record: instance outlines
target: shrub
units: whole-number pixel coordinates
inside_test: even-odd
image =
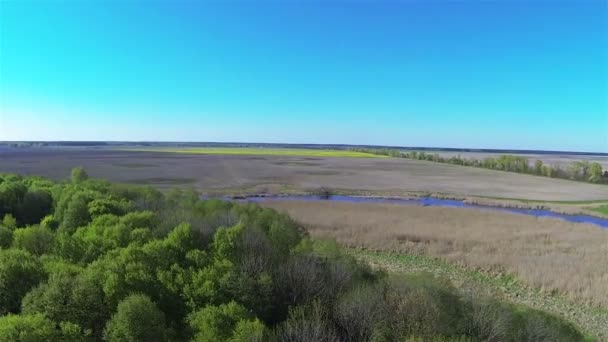
[[[40,285],[28,293],[22,301],[22,312],[28,314],[41,313],[52,320],[57,321],[67,321],[78,324],[79,326],[92,332],[94,336],[101,337],[104,323],[109,317],[108,309],[105,304],[102,288],[90,279],[86,278],[84,274],[75,275],[73,270],[67,265],[58,265],[51,274],[48,281]]]
[[[458,334],[464,324],[463,320],[465,316],[463,303],[451,286],[427,275],[422,274],[403,277],[397,277],[389,279],[386,290],[385,296],[388,312],[389,324],[392,331],[400,336],[407,336],[411,335],[431,337],[435,335],[453,336]]]
[[[52,341],[73,342],[94,341],[87,331],[83,331],[78,325],[70,322],[62,322],[58,324],[41,314],[23,315],[16,315],[10,314],[0,317],[0,341],[41,342]]]
[[[10,214],[5,214],[2,221],[2,225],[12,230],[13,230],[17,228],[17,222],[15,218],[12,214],[8,213]]]
[[[80,183],[88,179],[88,175],[86,171],[85,171],[83,167],[76,167],[71,170],[71,179],[72,183]]]
[[[104,339],[110,342],[142,342],[165,341],[167,340],[164,314],[157,307],[147,296],[139,294],[135,294],[129,296],[119,303],[117,311],[107,323],[104,333]]]
[[[16,229],[13,234],[13,246],[17,248],[22,249],[39,256],[46,253],[50,252],[53,247],[54,239],[54,233],[48,228],[40,226],[31,226],[31,227]]]
[[[252,319],[246,308],[232,301],[227,304],[223,304],[218,306],[208,306],[195,312],[188,317],[189,326],[194,333],[194,341],[199,342],[230,341],[243,341],[246,335],[251,332],[244,330],[247,328],[253,328],[253,332],[256,337],[262,337],[264,329],[262,324],[257,320]]]
[[[2,226],[0,226],[0,248],[9,248],[12,243],[13,233],[9,228]]]
[[[46,275],[44,271],[41,263],[36,257],[25,251],[16,249],[0,249],[0,315],[19,312],[21,304],[21,300],[26,293],[44,279]]]
[[[290,310],[288,319],[284,322],[280,324],[275,333],[274,338],[276,341],[305,342],[311,341],[328,342],[338,342],[339,338],[338,334],[330,324],[327,313],[320,302],[316,301],[307,307],[299,306],[295,307]]]
[[[382,331],[386,329],[384,325],[388,320],[388,311],[384,301],[384,289],[379,285],[364,285],[356,288],[347,293],[340,298],[334,310],[334,317],[342,332],[347,341],[371,341],[375,335],[382,335]]]

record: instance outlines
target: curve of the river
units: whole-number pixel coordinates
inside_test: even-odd
[[[557,218],[571,222],[593,224],[608,229],[608,218],[597,217],[595,216],[578,214],[576,215],[562,214],[542,209],[531,209],[513,208],[483,205],[466,203],[460,200],[444,199],[431,197],[427,197],[416,199],[396,199],[338,195],[334,195],[327,198],[322,198],[318,196],[279,196],[257,197],[246,197],[240,201],[258,202],[262,202],[271,200],[276,201],[292,201],[296,200],[303,201],[316,201],[323,200],[343,202],[368,203],[386,203],[408,205],[437,206],[442,207],[473,208],[479,208],[489,210],[493,210],[540,217],[548,217]]]

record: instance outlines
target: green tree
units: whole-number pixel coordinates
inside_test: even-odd
[[[88,208],[90,216],[94,218],[105,214],[120,215],[124,215],[128,210],[128,201],[120,201],[115,199],[107,198],[97,198],[88,203]]]
[[[187,318],[194,335],[193,341],[199,342],[229,341],[237,332],[236,329],[239,322],[249,320],[254,323],[256,320],[251,318],[246,308],[232,301],[218,306],[208,306],[195,312]],[[238,330],[238,335],[242,335],[242,330],[246,326],[254,325],[259,326],[259,324],[253,323],[241,323],[242,327]]]
[[[60,335],[56,328],[56,323],[47,318],[43,314],[25,315],[8,315],[0,317],[0,341],[29,341],[34,342],[41,341],[59,341]]]
[[[556,170],[552,167],[549,165],[543,165],[542,168],[542,174],[547,177],[555,177],[556,175]]]
[[[17,210],[21,204],[24,196],[27,192],[27,186],[23,184],[21,178],[8,179],[4,176],[4,181],[0,185],[0,216],[3,216],[7,214],[11,214],[15,216]]]
[[[599,163],[595,162],[592,162],[589,168],[589,176],[588,180],[591,182],[596,183],[600,182],[602,179],[602,167]]]
[[[72,183],[77,184],[87,180],[88,179],[88,175],[86,171],[85,171],[83,167],[76,167],[71,170],[71,179]]]
[[[59,225],[59,223],[55,218],[53,215],[47,215],[41,220],[40,224],[43,228],[44,227],[48,228],[54,231],[58,229]]]
[[[25,195],[17,211],[18,218],[22,225],[37,224],[47,215],[51,213],[53,205],[53,200],[50,193],[48,191],[40,190],[28,191]]]
[[[540,160],[536,160],[534,166],[534,173],[537,175],[542,175],[543,173],[543,162]]]
[[[13,232],[9,229],[3,226],[0,226],[0,248],[8,248],[12,243]]]
[[[55,321],[67,321],[78,324],[79,326],[92,332],[94,336],[101,338],[105,322],[109,317],[109,311],[104,302],[103,289],[85,273],[75,274],[75,269],[71,265],[64,263],[59,263],[53,270],[47,282],[40,285],[28,293],[22,301],[22,312],[26,314],[42,313],[47,317]]]
[[[53,247],[54,239],[54,233],[48,228],[40,226],[31,226],[31,227],[16,229],[13,234],[13,246],[17,248],[22,249],[39,256],[46,253],[50,252]]]
[[[253,320],[240,320],[236,325],[233,333],[228,342],[260,342],[268,340],[267,336],[267,330],[264,324],[260,320],[257,319]]]
[[[14,249],[0,249],[0,315],[19,312],[22,298],[27,292],[45,278],[46,275],[44,271],[41,263],[36,257],[25,251]]]
[[[8,213],[10,214],[5,214],[3,219],[2,222],[3,226],[4,226],[12,230],[13,230],[17,228],[17,222],[15,218],[12,214]]]
[[[40,314],[24,315],[14,315],[10,314],[5,316],[0,317],[0,341],[38,342],[54,341],[71,342],[80,342],[88,340],[87,336],[78,325],[68,322],[62,322],[57,330],[57,323]]]
[[[73,232],[77,228],[86,225],[90,220],[90,215],[88,209],[88,197],[84,194],[78,193],[71,197],[63,216],[63,221],[61,227],[62,228],[69,232]]]
[[[167,341],[167,334],[164,315],[150,299],[149,297],[139,294],[135,294],[129,296],[119,303],[117,311],[107,323],[104,333],[105,340],[112,342],[140,342]]]

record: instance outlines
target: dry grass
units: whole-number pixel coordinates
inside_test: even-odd
[[[341,158],[314,156],[302,157],[287,156],[198,154],[81,149],[19,149],[12,152],[0,154],[0,172],[12,172],[61,179],[67,178],[72,167],[83,166],[91,177],[105,178],[115,182],[143,183],[162,188],[177,186],[191,186],[205,193],[260,188],[286,188],[304,190],[325,187],[350,193],[365,192],[376,195],[403,196],[410,192],[438,193],[462,197],[479,196],[551,201],[608,200],[608,186],[476,168],[399,158]],[[194,180],[194,182],[166,182],[170,178]]]
[[[517,274],[524,282],[548,291],[559,291],[574,299],[602,307],[608,307],[608,231],[591,225],[570,223],[556,219],[535,217],[475,209],[409,206],[385,204],[295,201],[270,201],[263,205],[287,212],[295,219],[305,225],[313,236],[334,238],[339,242],[348,246],[369,248],[377,250],[416,253],[438,257],[466,266],[484,269],[492,272],[511,273]]]

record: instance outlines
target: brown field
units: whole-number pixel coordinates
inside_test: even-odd
[[[269,201],[261,204],[285,212],[307,227],[312,236],[335,239],[346,246],[355,247],[364,247],[375,250],[403,252],[434,256],[462,265],[495,272],[515,274],[527,284],[549,291],[558,291],[578,301],[608,308],[608,231],[591,225],[570,223],[558,219],[542,218],[476,209],[407,206],[391,204],[350,203],[322,201]]]
[[[119,182],[138,184],[147,184],[161,188],[168,188],[178,186],[193,187],[202,192],[225,192],[237,189],[250,192],[282,192],[286,189],[306,190],[324,187],[347,191],[371,191],[377,194],[397,194],[408,191],[431,192],[464,196],[483,196],[556,201],[563,200],[599,200],[608,199],[608,186],[603,186],[527,175],[398,158],[355,158],[225,155],[179,154],[152,152],[115,151],[110,150],[45,148],[41,149],[16,149],[0,152],[0,172],[11,172],[44,176],[56,179],[66,179],[72,167],[83,166],[91,176]]]

